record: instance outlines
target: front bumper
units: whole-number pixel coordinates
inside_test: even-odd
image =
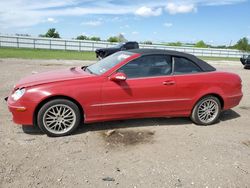
[[[27,103],[23,103],[19,101],[14,101],[10,98],[12,97],[6,97],[5,99],[7,102],[8,108],[9,110],[12,114],[12,118],[14,122],[14,123],[24,125],[32,125],[33,123],[33,116],[35,104],[31,103],[32,102]]]

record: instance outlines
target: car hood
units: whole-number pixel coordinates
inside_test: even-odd
[[[15,89],[20,88],[33,86],[43,84],[54,82],[70,80],[87,77],[92,77],[93,75],[87,72],[83,71],[81,67],[74,67],[72,68],[54,71],[45,72],[43,73],[39,73],[26,77],[22,79],[16,84]]]

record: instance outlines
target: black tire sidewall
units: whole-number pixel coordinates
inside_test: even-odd
[[[37,117],[37,123],[39,128],[46,134],[51,137],[56,137],[65,136],[70,134],[75,131],[75,130],[79,125],[81,122],[82,117],[80,113],[80,111],[77,105],[71,101],[70,101],[66,99],[55,99],[46,103],[42,106],[38,112]],[[60,134],[56,134],[51,132],[47,129],[46,129],[44,124],[43,123],[43,117],[47,109],[54,105],[57,105],[60,104],[68,106],[73,109],[74,112],[76,116],[76,120],[75,123],[72,128],[68,131],[64,133]]]
[[[220,100],[216,97],[212,96],[206,96],[204,97],[198,101],[192,111],[191,118],[191,119],[195,124],[207,126],[207,125],[211,125],[216,123],[217,122],[218,122],[221,111],[221,104]],[[200,120],[198,117],[198,109],[201,103],[202,104],[205,100],[209,100],[207,99],[211,99],[215,101],[218,105],[218,113],[214,120],[208,123],[205,123],[201,121]]]

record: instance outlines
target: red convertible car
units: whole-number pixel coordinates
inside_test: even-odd
[[[238,105],[242,97],[242,86],[240,77],[232,73],[216,71],[212,66],[192,55],[174,51],[157,50],[149,49],[137,49],[118,52],[92,65],[83,67],[74,67],[68,69],[37,74],[30,76],[19,81],[14,88],[10,96],[6,98],[9,110],[12,112],[14,122],[18,124],[29,125],[36,125],[49,136],[63,136],[72,133],[80,124],[85,123],[123,119],[153,117],[190,117],[195,124],[206,125],[217,123],[221,111],[229,109]]]

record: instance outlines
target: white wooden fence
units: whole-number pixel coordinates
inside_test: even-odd
[[[31,37],[15,36],[0,35],[0,51],[2,47],[7,47],[24,48],[45,49],[62,50],[85,51],[94,51],[99,48],[111,47],[117,44],[115,43],[106,42],[98,41],[76,40],[60,39],[35,37]],[[140,44],[140,48],[152,48],[157,49],[174,50],[189,53],[197,56],[216,57],[234,57],[238,58],[247,53],[245,53],[238,50],[224,49],[205,48],[183,47],[179,47],[160,45],[150,45]]]

